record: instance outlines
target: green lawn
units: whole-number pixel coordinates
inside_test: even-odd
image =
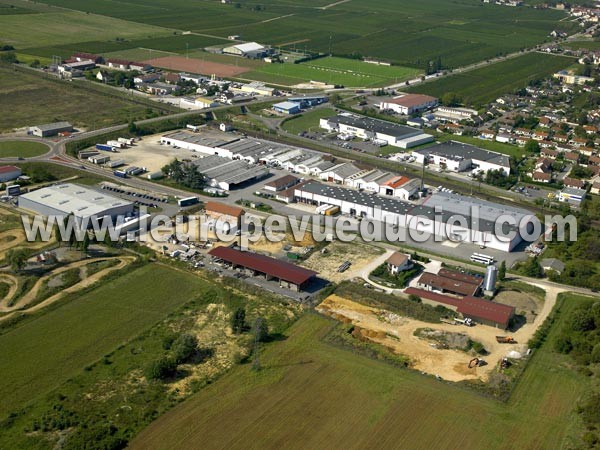
[[[309,313],[289,330],[284,341],[268,348],[262,356],[263,369],[257,373],[249,365],[238,367],[226,376],[161,417],[140,434],[132,444],[132,449],[239,448],[247,448],[250,442],[259,442],[263,448],[347,448],[474,449],[558,449],[579,432],[573,411],[578,398],[589,385],[588,379],[570,368],[568,358],[554,352],[549,344],[536,351],[507,404],[418,373],[362,356],[324,342],[322,338],[332,325],[332,321]],[[578,299],[570,297],[561,306],[566,311],[573,307]],[[551,341],[561,322],[560,317],[548,337]]]
[[[458,94],[464,104],[475,106],[480,106],[492,101],[502,95],[511,93],[520,88],[525,87],[530,80],[545,78],[560,70],[573,64],[574,59],[566,57],[537,53],[530,53],[504,61],[496,63],[460,74],[452,75],[418,85],[407,89],[410,92],[422,93],[440,97],[447,93],[452,92]]]
[[[596,40],[591,40],[589,41],[577,41],[569,42],[562,44],[565,48],[569,48],[573,50],[585,49],[593,51],[594,50],[600,50],[600,41]]]
[[[5,418],[9,412],[19,409],[61,384],[104,355],[143,331],[197,295],[197,291],[203,282],[195,276],[158,265],[147,265],[106,283],[86,294],[73,299],[54,309],[17,325],[0,335],[0,354],[2,354],[0,394],[0,418]]]
[[[334,109],[326,107],[324,108],[320,108],[308,111],[294,117],[286,121],[282,124],[282,128],[289,133],[297,134],[304,131],[308,131],[312,128],[318,127],[320,119],[323,118],[333,117],[337,114]]]
[[[268,64],[263,66],[256,71],[244,75],[245,78],[256,78],[263,81],[280,84],[293,85],[313,81],[349,87],[363,87],[382,86],[399,82],[413,78],[421,72],[417,69],[399,66],[380,66],[357,60],[333,57],[326,57],[298,64],[287,63],[281,64]]]
[[[46,145],[38,142],[16,141],[0,141],[0,158],[15,157],[23,157],[28,158],[42,155],[48,152],[51,149]]]

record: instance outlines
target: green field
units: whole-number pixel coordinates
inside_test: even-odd
[[[331,108],[320,108],[308,111],[294,117],[286,121],[282,124],[282,128],[289,133],[297,134],[304,131],[308,131],[312,128],[319,126],[319,120],[322,118],[332,117],[337,114],[335,110]]]
[[[256,78],[266,82],[288,85],[293,85],[309,81],[314,81],[336,85],[343,85],[349,87],[370,87],[396,83],[411,79],[419,75],[419,70],[412,68],[397,66],[381,66],[356,60],[334,57],[326,57],[298,64],[266,64],[256,71],[244,75],[245,78]]]
[[[37,47],[42,43],[46,45],[73,43],[82,41],[82,37],[87,41],[99,39],[129,38],[168,35],[169,30],[153,26],[121,20],[113,18],[87,14],[74,11],[66,12],[62,11],[49,13],[35,14],[0,15],[0,28],[2,32],[2,41],[13,46],[19,50],[30,47]]]
[[[155,105],[149,101],[127,98],[124,93],[99,85],[88,86],[77,84],[85,82],[63,82],[53,78],[44,78],[37,74],[21,71],[15,71],[9,68],[0,66],[0,104],[4,110],[11,113],[0,114],[0,131],[8,131],[17,128],[65,120],[71,122],[77,127],[95,129],[117,124],[126,123],[131,120],[151,117],[156,114],[160,108],[165,109],[162,105]]]
[[[574,50],[584,49],[592,51],[596,50],[600,50],[600,41],[596,40],[591,41],[579,41],[567,42],[563,44],[563,47],[568,48]]]
[[[238,367],[225,377],[158,419],[134,440],[132,449],[248,448],[250,442],[259,442],[263,448],[347,448],[474,449],[559,449],[580,432],[573,410],[578,398],[589,385],[588,378],[570,368],[568,357],[555,353],[548,344],[536,351],[507,404],[418,373],[365,357],[322,341],[332,324],[331,320],[308,314],[289,330],[286,340],[266,350],[262,358],[263,368],[258,374],[248,366]],[[567,297],[561,307],[565,313],[577,304],[577,297]],[[560,327],[562,313],[547,339],[552,340]]]
[[[23,157],[28,158],[42,155],[46,153],[50,150],[48,146],[37,142],[15,141],[0,141],[0,158],[17,157]]]
[[[452,92],[458,94],[465,105],[480,106],[494,100],[499,96],[513,92],[517,89],[525,87],[530,80],[545,78],[556,72],[573,64],[574,60],[567,57],[550,55],[539,53],[529,53],[517,57],[463,73],[449,76],[421,84],[412,88],[408,88],[407,91],[427,94],[440,97],[447,93]]]
[[[98,0],[91,2],[72,0],[45,0],[47,4],[69,9],[49,8],[19,0],[0,0],[0,4],[16,6],[20,12],[36,9],[40,14],[0,14],[0,28],[8,40],[22,48],[81,43],[98,40],[151,38],[186,31],[202,36],[207,43],[190,43],[190,48],[199,48],[220,43],[213,36],[223,39],[232,34],[240,34],[245,41],[256,41],[289,50],[329,53],[339,56],[360,56],[380,58],[401,65],[423,69],[431,61],[440,57],[445,67],[456,67],[508,53],[543,42],[566,14],[555,10],[535,10],[531,8],[510,8],[482,3],[478,0],[461,0],[453,3],[443,0],[428,0],[417,2],[406,0],[354,0],[323,8],[332,2],[325,0],[304,1],[300,4],[285,0],[265,0],[258,9],[256,2],[244,0],[227,4],[211,0],[201,0],[197,2],[152,0],[145,2]],[[577,24],[562,20],[559,28],[573,33],[577,28]],[[182,52],[186,47],[166,48],[156,45],[155,50]]]
[[[75,298],[60,306],[12,328],[0,335],[0,351],[2,358],[0,377],[3,381],[0,387],[0,418],[5,418],[9,412],[19,409],[67,380],[85,367],[138,334],[196,296],[203,282],[197,277],[162,266],[147,265],[109,282],[88,293]]]

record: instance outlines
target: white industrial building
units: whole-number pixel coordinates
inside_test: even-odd
[[[265,56],[269,53],[269,49],[262,45],[255,42],[250,42],[248,43],[238,44],[231,46],[223,48],[223,53],[240,56],[251,58],[261,58]]]
[[[320,127],[331,132],[336,132],[340,134],[350,136],[403,148],[409,148],[433,141],[433,136],[423,133],[421,130],[376,119],[369,118],[347,113],[343,113],[333,117],[320,119]]]
[[[193,163],[204,176],[208,185],[217,188],[228,191],[254,183],[269,175],[269,168],[259,165],[252,165],[245,161],[241,160],[233,160],[216,155],[206,156],[206,157],[194,160]]]
[[[402,96],[382,101],[379,106],[380,110],[384,111],[388,110],[403,115],[409,115],[435,107],[438,103],[438,99],[431,96],[420,94],[407,94]]]
[[[65,217],[71,214],[79,221],[83,220],[100,221],[109,218],[114,221],[120,216],[124,217],[132,214],[134,210],[134,203],[120,198],[79,185],[70,183],[66,183],[45,187],[19,196],[19,207],[45,216],[58,216]]]
[[[220,136],[216,136],[208,133],[193,133],[185,131],[178,131],[161,136],[160,143],[164,145],[170,145],[210,155],[216,155],[232,159],[233,154],[231,151],[221,147],[222,146],[239,140],[239,138],[234,138],[227,141]]]
[[[471,119],[477,115],[477,111],[472,109],[466,108],[455,107],[439,106],[433,114],[433,115],[437,120],[457,123],[463,120],[467,120]]]
[[[425,161],[430,164],[438,165],[446,170],[456,172],[461,172],[469,170],[476,170],[482,172],[486,172],[492,170],[501,170],[506,176],[511,173],[509,156],[498,153],[482,149],[475,146],[454,141],[440,143],[433,146],[413,151],[411,156],[415,157],[417,162],[421,164]]]
[[[18,178],[22,175],[22,170],[18,167],[11,165],[6,165],[4,166],[0,166],[0,182],[5,183],[5,182],[14,180]]]
[[[495,220],[500,217],[510,216],[517,225],[523,225],[529,232],[533,227],[533,223],[537,220],[534,215],[525,210],[505,206],[477,199],[442,193],[436,194],[429,198],[425,204],[417,206],[402,200],[315,182],[309,182],[295,188],[294,195],[298,202],[310,204],[315,206],[328,205],[339,206],[342,213],[397,225],[404,228],[413,229],[434,236],[441,236],[446,239],[461,240],[466,243],[480,245],[507,252],[512,251],[523,239],[518,226],[504,224],[501,228],[506,237],[495,235]],[[455,221],[456,216],[464,218],[464,224],[460,224]],[[509,232],[514,232],[514,236],[508,236]]]

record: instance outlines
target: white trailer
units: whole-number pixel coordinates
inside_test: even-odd
[[[122,160],[116,160],[105,163],[108,168],[114,168],[119,167],[125,164],[125,161],[121,159]]]
[[[192,130],[194,132],[198,132],[200,129],[200,127],[194,125],[188,124],[187,123],[186,128]]]
[[[119,142],[128,145],[133,145],[135,140],[134,138],[123,138],[121,137],[116,140]]]
[[[94,164],[104,164],[110,161],[110,156],[99,155],[97,156],[90,156],[88,159],[88,161]]]
[[[164,177],[164,176],[163,172],[159,170],[148,174],[147,177],[150,180],[156,180]]]
[[[123,149],[127,147],[125,143],[118,141],[112,140],[107,142],[107,145],[121,149]]]

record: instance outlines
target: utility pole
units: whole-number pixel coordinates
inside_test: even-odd
[[[262,318],[258,317],[255,322],[255,330],[253,356],[253,370],[258,371],[261,369],[260,356],[260,335],[259,335],[262,324]]]

